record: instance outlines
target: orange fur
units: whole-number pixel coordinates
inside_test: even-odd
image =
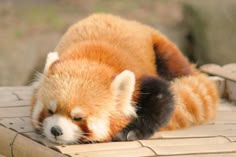
[[[70,118],[69,114],[74,107],[80,106],[86,114],[85,117],[93,117],[103,119],[105,114],[110,116],[109,134],[101,140],[107,141],[129,123],[132,117],[124,117],[119,106],[113,102],[112,92],[110,86],[115,76],[127,69],[131,71],[135,74],[136,80],[135,90],[133,96],[133,101],[137,101],[139,92],[139,85],[141,77],[146,75],[153,76],[157,76],[155,57],[156,52],[161,59],[166,60],[166,68],[172,73],[174,77],[181,77],[174,80],[171,87],[175,97],[175,110],[169,122],[162,130],[167,130],[185,127],[196,124],[206,122],[214,117],[218,99],[215,87],[206,77],[198,72],[188,61],[174,44],[154,29],[136,22],[122,19],[111,15],[100,14],[98,15],[93,15],[71,26],[59,42],[55,49],[60,55],[60,59],[52,64],[37,92],[37,98],[47,107],[51,99],[55,99],[58,105],[56,113],[63,115]],[[87,123],[77,123],[87,129]],[[32,106],[34,109],[35,99]],[[96,138],[90,135],[90,138]],[[111,113],[115,114],[109,115]]]
[[[215,115],[218,103],[218,96],[215,85],[204,75],[202,74],[197,74],[195,75],[178,78],[172,82],[172,86],[171,86],[176,99],[175,104],[175,109],[173,114],[170,120],[167,125],[162,128],[161,130],[171,130],[180,128],[184,128],[193,125],[205,123],[215,118]]]

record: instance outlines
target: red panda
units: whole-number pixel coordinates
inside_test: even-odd
[[[213,83],[203,74],[196,70],[175,45],[158,31],[150,27],[137,22],[123,19],[112,15],[102,14],[96,14],[86,18],[71,26],[61,39],[56,47],[54,52],[48,54],[44,72],[36,85],[35,83],[36,90],[32,100],[32,107],[31,111],[32,123],[35,128],[39,130],[50,140],[57,143],[66,144],[85,142],[103,142],[108,141],[145,139],[153,135],[155,131],[162,130],[168,130],[186,127],[197,124],[205,123],[209,120],[214,118],[218,101],[217,91]]]

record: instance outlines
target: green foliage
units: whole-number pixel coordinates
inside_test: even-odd
[[[48,5],[46,6],[32,6],[32,7],[25,10],[21,12],[21,16],[30,24],[33,25],[37,25],[50,28],[53,29],[60,29],[64,26],[63,23],[63,19],[59,16],[59,12],[58,8],[52,5]]]
[[[24,33],[25,33],[23,29],[18,28],[18,29],[15,30],[15,37],[18,39],[23,37]]]

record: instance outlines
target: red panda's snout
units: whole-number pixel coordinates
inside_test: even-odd
[[[70,60],[68,61],[59,61],[51,67],[44,77],[35,96],[35,101],[32,106],[32,122],[35,128],[41,129],[44,135],[51,141],[62,144],[69,144],[85,142],[92,142],[97,141],[101,142],[110,140],[130,122],[136,115],[135,105],[132,101],[133,93],[135,90],[135,76],[133,72],[126,70],[117,74],[110,70],[105,65],[101,65],[82,60],[83,61],[76,61]]]
[[[73,124],[71,120],[64,116],[55,114],[56,115],[51,116],[46,118],[43,122],[42,129],[43,127],[43,133],[50,141],[55,142],[61,144],[74,144],[78,143],[81,138],[82,136],[83,138],[83,133],[82,131],[77,125]]]
[[[56,143],[63,144],[73,144],[78,143],[82,136],[83,136],[83,132],[79,126],[72,122],[74,121],[69,117],[65,115],[64,115],[58,111],[59,107],[59,105],[55,102],[57,101],[51,100],[48,104],[43,101],[42,102],[38,96],[37,100],[38,99],[35,103],[33,108],[32,109],[32,123],[34,127],[38,130],[51,141]]]

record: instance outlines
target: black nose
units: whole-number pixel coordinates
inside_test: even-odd
[[[53,126],[50,131],[51,131],[51,132],[55,137],[63,135],[63,133],[60,127],[58,126]]]

